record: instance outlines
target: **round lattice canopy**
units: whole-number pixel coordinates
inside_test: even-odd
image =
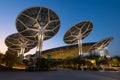
[[[6,52],[7,53],[14,54],[18,54],[19,52],[8,48]]]
[[[109,45],[109,44],[113,39],[113,37],[108,37],[110,38],[106,38],[98,42],[92,46],[90,47],[89,51],[101,50],[102,49]]]
[[[29,40],[34,40],[34,41],[38,40],[38,35],[40,34],[44,34],[44,39],[42,40],[46,40],[54,36],[58,31],[60,26],[60,22],[59,18],[55,12],[50,9],[43,7],[33,7],[26,9],[19,14],[16,20],[16,27],[19,33],[26,38],[31,39]]]
[[[37,44],[37,42],[34,42],[24,38],[18,33],[15,33],[11,35],[6,38],[5,43],[8,47],[8,49],[12,51],[19,52],[21,51],[21,48],[25,48],[25,52],[27,52],[31,49],[35,47]]]
[[[92,22],[88,21],[83,21],[81,22],[80,22],[76,24],[67,31],[64,36],[64,42],[68,44],[77,43],[78,43],[79,36],[82,35],[82,39],[83,39],[89,35],[89,34],[92,30],[93,26]]]

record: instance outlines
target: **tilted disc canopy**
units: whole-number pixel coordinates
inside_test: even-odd
[[[109,45],[109,43],[115,38],[111,37],[108,37],[110,38],[106,38],[98,42],[89,48],[91,49],[87,50],[90,51],[100,50],[104,48]]]
[[[76,24],[68,30],[65,34],[63,39],[65,43],[69,44],[78,43],[79,49],[79,55],[83,55],[82,50],[82,39],[83,39],[88,36],[91,31],[92,31],[93,25],[90,21],[84,21],[80,22]]]
[[[78,39],[81,38],[78,36],[82,35],[82,39],[83,39],[89,35],[89,34],[92,30],[93,26],[92,22],[88,21],[84,21],[80,22],[76,24],[67,31],[64,36],[64,39],[63,39],[65,43],[69,44],[78,43]]]
[[[60,22],[59,18],[55,12],[50,9],[43,7],[33,7],[26,9],[19,14],[16,20],[16,27],[19,33],[26,38],[31,39],[29,40],[34,40],[34,41],[38,40],[38,35],[42,34],[44,38],[42,39],[45,40],[46,40],[54,36],[58,31],[60,26]]]
[[[15,51],[16,52],[20,52],[23,47],[25,50],[25,52],[27,52],[31,49],[35,47],[37,44],[37,42],[34,42],[24,38],[18,33],[15,33],[9,36],[5,39],[5,43],[8,47],[8,49],[14,52]]]

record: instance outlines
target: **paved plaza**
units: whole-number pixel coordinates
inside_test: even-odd
[[[69,70],[60,70],[58,71],[52,71],[46,72],[48,71],[44,72],[0,72],[0,80],[120,80],[120,72],[110,72],[106,71],[102,72],[96,71],[85,71]]]

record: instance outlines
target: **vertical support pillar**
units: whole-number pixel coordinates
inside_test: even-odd
[[[100,51],[100,57],[103,58],[104,57],[104,53],[102,49]]]
[[[21,50],[19,54],[19,62],[22,63],[23,63],[22,60],[23,62],[24,56],[25,48],[21,48]]]
[[[105,49],[106,57],[106,58],[110,58],[110,54],[109,53],[107,45],[104,49]]]
[[[38,37],[38,42],[37,46],[36,57],[42,56],[41,55],[42,48],[43,42],[43,35],[40,34]]]
[[[39,27],[38,36],[38,40],[37,47],[34,59],[33,60],[33,64],[34,68],[37,66],[35,65],[37,61],[37,58],[41,56],[42,47],[43,45],[44,33],[44,27],[42,27],[38,24],[37,24]]]
[[[41,55],[42,48],[43,44],[44,34],[44,27],[40,27],[38,34],[38,42],[37,46],[36,57],[42,56]]]
[[[80,32],[79,36],[78,41],[79,53],[79,55],[83,55],[82,50],[82,34]]]

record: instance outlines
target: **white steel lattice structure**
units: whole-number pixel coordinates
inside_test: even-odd
[[[21,59],[20,59],[21,61],[24,56],[24,53],[29,51],[30,49],[34,48],[37,44],[37,42],[34,42],[24,38],[18,33],[15,33],[9,36],[5,39],[5,43],[8,47],[8,51],[15,53],[19,54],[17,55],[21,57]]]
[[[36,57],[39,57],[41,54],[42,46],[43,44],[43,40],[46,40],[52,38],[58,31],[60,27],[60,22],[59,18],[55,12],[50,9],[43,7],[33,7],[26,9],[19,14],[16,20],[16,27],[19,33],[26,38],[34,41],[37,41],[38,45],[37,43]]]
[[[110,38],[106,38],[98,42],[92,46],[91,47],[88,51],[94,51],[99,50],[100,52],[100,56],[103,57],[104,57],[104,53],[103,49],[105,49],[106,53],[106,57],[110,57],[108,50],[108,46],[110,42],[115,38],[111,37],[108,37]]]
[[[73,44],[78,43],[79,49],[79,55],[82,55],[82,39],[86,38],[92,30],[93,29],[93,25],[92,22],[88,21],[83,21],[81,22],[80,22],[76,24],[67,31],[64,36],[64,39],[63,39],[65,43],[69,44]]]

